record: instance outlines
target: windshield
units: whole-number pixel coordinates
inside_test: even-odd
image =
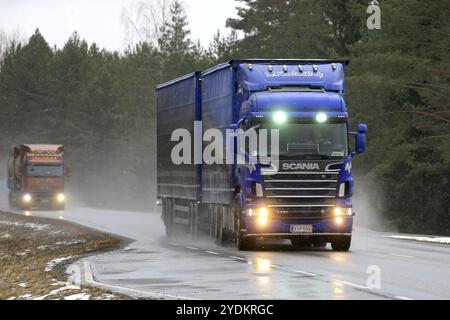
[[[48,165],[30,165],[30,164],[26,166],[25,171],[26,176],[37,177],[63,177],[63,166],[61,165],[56,165],[52,166]]]
[[[342,158],[348,156],[348,147],[347,128],[346,123],[328,123],[324,124],[312,123],[288,123],[281,125],[261,124],[260,129],[279,129],[279,158],[287,157],[290,158],[294,157],[299,158],[326,158],[337,157]]]

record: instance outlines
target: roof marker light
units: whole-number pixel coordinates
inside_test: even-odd
[[[253,70],[253,65],[251,64],[249,64],[248,67],[249,70]]]
[[[324,113],[319,113],[318,115],[317,113],[316,120],[317,122],[322,123],[326,122],[328,119],[327,115]]]
[[[318,71],[318,67],[315,65],[313,65],[313,71],[316,72]]]
[[[289,66],[285,65],[283,67],[284,72],[288,72],[288,67]]]
[[[271,65],[270,64],[268,69],[270,73],[271,72],[273,71],[273,66]]]
[[[335,63],[333,63],[332,66],[332,70],[335,71],[337,67]]]
[[[273,117],[273,119],[274,121],[279,124],[283,124],[287,121],[287,117],[286,113],[281,111],[276,111]]]
[[[303,71],[303,66],[301,65],[298,66],[300,72],[302,73]]]

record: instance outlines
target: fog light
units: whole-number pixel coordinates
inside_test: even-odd
[[[267,224],[268,220],[266,216],[259,216],[257,220],[258,224],[262,226]]]
[[[62,194],[58,194],[57,199],[57,201],[61,203],[65,201],[65,195],[61,193]]]
[[[342,217],[337,217],[335,220],[336,224],[340,225],[343,224],[344,221]]]
[[[25,194],[23,197],[23,201],[26,202],[31,202],[32,198],[30,194]]]

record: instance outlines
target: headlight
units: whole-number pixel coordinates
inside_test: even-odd
[[[23,197],[23,201],[25,202],[29,202],[33,199],[32,198],[30,194],[25,194]]]
[[[353,215],[352,208],[346,208],[336,207],[334,210],[335,217],[336,216],[351,216]]]
[[[247,214],[248,216],[257,218],[256,219],[256,222],[260,225],[266,225],[268,221],[269,212],[267,208],[265,207],[260,207],[262,208],[252,209],[248,209]]]
[[[65,200],[65,195],[61,193],[62,194],[58,194],[57,197],[57,201],[60,202],[64,202]]]
[[[262,208],[253,209],[251,208],[247,210],[247,216],[254,217],[252,216],[263,217],[267,217],[269,213],[267,208],[265,207],[260,207]]]

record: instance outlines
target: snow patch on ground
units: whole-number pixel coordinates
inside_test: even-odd
[[[66,269],[66,273],[68,276],[68,280],[67,282],[77,286],[81,286],[81,271],[79,266],[75,264],[72,265],[71,265]]]
[[[29,228],[38,231],[43,231],[47,230],[51,228],[51,226],[47,224],[43,224],[31,223],[30,222],[26,223],[17,222],[2,220],[0,220],[0,224],[8,226],[12,226]]]
[[[3,234],[2,236],[0,236],[1,239],[7,239],[11,238],[11,235],[10,235],[6,233],[7,234]]]
[[[411,236],[395,235],[390,236],[395,239],[404,240],[411,240],[415,241],[433,243],[446,244],[450,244],[450,237],[435,237],[415,236]]]
[[[45,271],[48,272],[52,271],[55,266],[63,262],[73,258],[72,256],[67,256],[69,257],[63,257],[52,260],[46,264]]]
[[[78,293],[80,294],[76,294],[64,297],[64,300],[89,300],[90,297],[91,296],[85,293]]]
[[[43,300],[54,295],[56,295],[64,291],[69,290],[80,290],[80,288],[79,286],[75,286],[70,284],[66,284],[65,286],[51,291],[51,292],[45,295],[41,296],[34,297],[31,299],[36,300]]]

